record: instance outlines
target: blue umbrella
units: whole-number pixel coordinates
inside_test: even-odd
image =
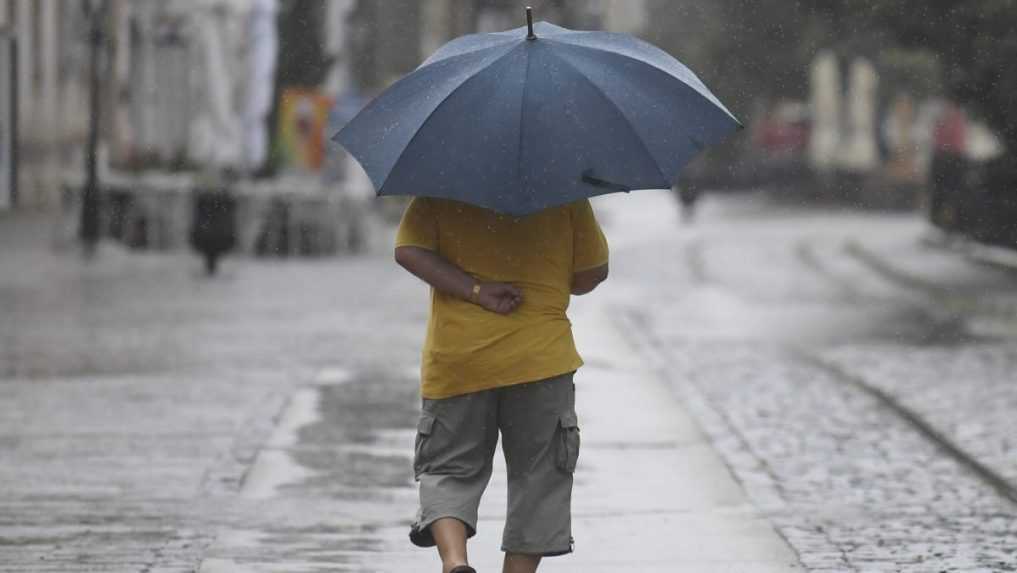
[[[706,146],[718,142],[740,127],[740,123],[688,68],[658,48],[626,34],[574,31],[543,22],[533,25],[527,9],[528,26],[504,32],[463,36],[444,45],[420,66],[374,99],[334,137],[360,162],[380,195],[413,195],[454,199],[516,216],[610,192],[669,187],[681,168]]]

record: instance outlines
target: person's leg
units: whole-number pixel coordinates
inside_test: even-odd
[[[468,564],[467,549],[467,529],[465,524],[457,518],[447,517],[434,521],[430,526],[430,531],[436,543],[443,566],[443,573],[448,573],[455,567]]]
[[[424,400],[418,431],[414,461],[415,476],[419,483],[420,509],[410,532],[410,542],[422,547],[437,546],[445,572],[467,563],[466,539],[475,534],[479,501],[491,477],[493,456],[497,443],[497,399],[491,390],[439,400]]]
[[[535,571],[541,557],[565,554],[572,551],[571,522],[571,496],[574,470],[578,457],[579,433],[575,408],[575,392],[571,373],[546,380],[502,388],[499,395],[498,418],[508,475],[508,506],[502,548],[506,553],[505,571]]]
[[[522,554],[506,553],[504,561],[503,573],[535,573],[541,560],[541,556],[527,555]]]

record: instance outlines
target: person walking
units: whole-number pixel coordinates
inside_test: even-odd
[[[690,69],[660,49],[627,34],[570,30],[545,22],[533,22],[532,9],[526,7],[526,26],[505,32],[472,34],[453,39],[371,101],[333,137],[360,163],[379,196],[413,195],[400,226],[394,251],[397,262],[432,286],[431,310],[421,366],[422,411],[416,438],[413,473],[419,482],[420,508],[409,537],[417,546],[437,546],[445,573],[468,573],[466,540],[476,533],[478,504],[489,480],[500,432],[508,474],[508,505],[502,545],[507,573],[536,571],[542,557],[572,552],[570,509],[573,473],[580,450],[573,377],[582,362],[576,351],[566,310],[571,296],[589,293],[608,276],[608,246],[587,199],[608,193],[667,188],[691,158],[743,126]]]
[[[608,244],[587,199],[518,218],[449,199],[414,197],[408,205],[397,232],[395,254],[397,263],[432,287],[429,324],[422,354],[421,377],[422,412],[418,424],[413,465],[419,488],[419,509],[410,532],[410,542],[421,547],[437,547],[445,573],[472,573],[467,556],[467,539],[476,534],[478,505],[490,479],[499,431],[508,474],[508,508],[502,543],[505,573],[533,573],[543,557],[567,554],[574,550],[571,529],[571,495],[580,442],[573,378],[582,361],[576,349],[566,312],[571,296],[589,293],[608,277]]]

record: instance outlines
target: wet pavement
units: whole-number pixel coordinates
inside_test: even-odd
[[[618,315],[699,421],[746,491],[797,552],[805,568],[815,571],[1008,571],[1017,569],[1017,506],[1012,498],[1017,400],[1017,319],[1017,279],[1012,271],[977,264],[928,246],[926,226],[914,217],[819,213],[746,200],[708,204],[703,223],[680,234],[646,236],[615,256],[620,272],[639,272],[646,278],[629,296],[662,303],[650,309],[620,301]],[[674,265],[654,264],[648,244],[666,241],[674,245]],[[649,208],[627,224],[647,229],[665,228]]]
[[[1017,569],[1017,506],[965,461],[973,461],[1006,484],[1017,484],[1017,275],[942,252],[923,241],[927,228],[916,217],[826,212],[776,204],[761,197],[710,197],[694,225],[682,225],[670,195],[648,192],[599,200],[598,207],[612,246],[612,279],[593,296],[575,302],[573,317],[586,366],[577,380],[585,443],[575,491],[577,554],[547,561],[547,571],[941,571],[1002,571]],[[133,254],[108,246],[90,264],[53,247],[45,219],[0,220],[0,529],[0,571],[437,571],[433,554],[411,547],[404,536],[416,503],[410,460],[418,402],[415,374],[426,315],[427,289],[391,264],[387,238],[362,257],[304,261],[227,260],[222,277],[205,279],[198,260],[186,255]],[[482,530],[470,548],[485,571],[495,569],[504,485],[497,473],[482,511]],[[902,410],[927,424],[925,433]]]
[[[294,523],[311,531],[321,524],[302,524],[300,504],[271,501],[323,464],[341,479],[315,478],[323,495],[308,499],[312,507],[331,507],[336,531],[359,530],[370,512],[400,520],[410,513],[379,506],[371,498],[388,498],[387,484],[398,484],[404,497],[411,494],[405,454],[393,455],[389,464],[377,461],[373,430],[384,433],[390,421],[402,437],[415,425],[416,386],[405,373],[417,364],[427,295],[413,279],[394,272],[388,258],[376,254],[346,259],[286,261],[228,260],[219,278],[204,278],[198,260],[186,254],[136,254],[106,245],[95,260],[87,263],[65,248],[52,249],[51,220],[29,216],[0,223],[4,248],[0,253],[0,403],[4,409],[0,421],[0,571],[193,571],[224,536],[271,539]],[[342,407],[340,422],[305,428],[322,407]],[[237,524],[265,525],[269,516],[277,517],[275,526],[247,532]],[[328,391],[348,382],[341,404]]]

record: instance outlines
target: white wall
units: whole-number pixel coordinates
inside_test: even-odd
[[[340,95],[348,90],[350,76],[349,65],[352,55],[345,53],[348,33],[347,20],[349,14],[356,6],[356,0],[330,0],[327,4],[326,25],[326,41],[328,53],[335,58],[335,62],[330,71],[326,80],[325,87],[326,92],[334,96]]]
[[[10,45],[5,37],[0,45],[0,211],[9,209],[13,202],[13,159],[12,150],[13,144],[12,107],[14,94],[8,81],[12,71],[10,67],[12,64],[10,50]]]
[[[5,46],[0,46],[0,212],[9,209],[12,205],[12,182],[8,179],[12,175],[11,154],[12,141],[10,141],[9,108],[12,102],[12,95],[8,81],[7,55]],[[4,28],[9,25],[10,12],[7,0],[0,0],[0,28]]]
[[[605,31],[635,34],[640,34],[644,29],[648,21],[647,4],[646,0],[601,0]]]
[[[5,18],[18,41],[18,100],[17,104],[19,147],[18,192],[19,204],[28,207],[54,208],[58,205],[61,151],[66,139],[62,100],[64,92],[61,70],[61,47],[68,39],[64,38],[61,28],[63,14],[77,7],[77,4],[60,0],[12,0],[4,3]]]
[[[32,20],[33,3],[37,0],[17,0],[14,29],[18,39],[18,64],[19,116],[21,120],[20,126],[23,134],[31,132],[32,127],[34,94],[32,78],[34,66],[34,55],[33,51],[35,31]]]

